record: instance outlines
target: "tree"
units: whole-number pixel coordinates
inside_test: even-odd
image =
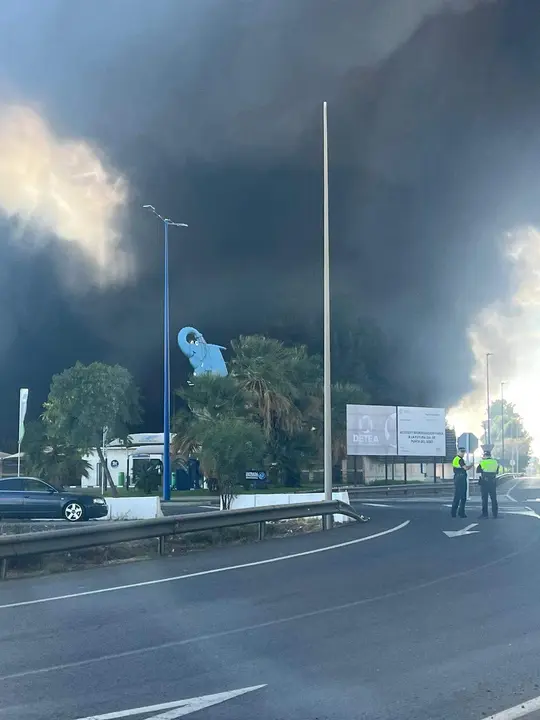
[[[175,437],[172,444],[173,452],[186,461],[191,457],[198,457],[204,475],[215,480],[225,509],[229,509],[235,486],[245,478],[245,471],[253,467],[262,467],[266,450],[266,442],[261,426],[253,418],[251,396],[233,376],[219,377],[206,374],[192,378],[187,387],[177,392],[185,404],[174,418]]]
[[[162,466],[160,461],[152,460],[138,460],[133,466],[133,483],[137,490],[141,490],[148,495],[158,491],[162,483]]]
[[[253,437],[253,447],[257,447],[251,466],[264,455],[272,472],[284,485],[293,486],[300,484],[302,472],[320,464],[322,456],[323,404],[322,371],[320,357],[310,355],[304,345],[287,346],[275,339],[255,335],[242,337],[232,342],[234,355],[230,363],[230,375],[224,378],[207,375],[195,377],[179,394],[185,405],[175,417],[174,426],[176,434],[173,444],[174,451],[184,459],[197,456],[206,475],[218,467],[219,453],[229,453],[225,442],[234,442],[231,434],[234,430],[236,442],[242,442],[242,436]],[[333,389],[334,460],[338,464],[346,455],[346,404],[366,402],[368,395],[358,384],[338,383]],[[240,456],[232,464],[239,469],[245,460]],[[260,446],[261,436],[264,442],[264,454]],[[205,451],[211,454],[203,460]],[[225,433],[228,423],[232,429]],[[234,473],[227,471],[229,479]]]
[[[491,441],[493,445],[493,455],[498,458],[504,467],[512,467],[517,472],[525,470],[531,457],[531,437],[525,428],[522,418],[517,412],[513,403],[506,401],[496,400],[490,405],[491,427]],[[504,425],[504,459],[502,449],[503,423]],[[487,421],[483,426],[486,431]],[[484,445],[486,439],[484,434]]]
[[[230,509],[230,505],[234,495],[234,489],[245,477],[245,472],[251,468],[263,466],[266,450],[265,438],[259,426],[247,419],[230,417],[221,417],[199,422],[198,435],[200,443],[199,459],[203,473],[207,476],[216,479],[219,493],[221,497],[223,509]]]
[[[275,428],[279,427],[287,432],[293,432],[302,424],[302,414],[297,402],[308,389],[309,382],[315,389],[318,378],[318,365],[308,354],[305,346],[297,346],[287,347],[280,341],[260,335],[242,336],[231,343],[234,353],[231,363],[231,373],[247,397],[251,399],[266,436],[269,437]]]
[[[41,477],[58,486],[70,485],[84,477],[88,477],[91,466],[89,462],[85,460],[81,451],[65,443],[58,442],[48,437],[43,422],[39,420],[28,424],[26,430],[22,445],[24,456],[25,469],[27,473]]]
[[[128,370],[118,365],[113,366],[95,362],[87,366],[78,362],[76,365],[53,377],[48,398],[44,405],[45,411],[43,415],[47,436],[56,442],[68,444],[79,449],[84,454],[96,450],[105,473],[106,478],[113,495],[117,494],[116,487],[113,481],[102,451],[103,430],[107,429],[109,437],[118,438],[127,442],[129,427],[140,422],[139,392]]]
[[[238,384],[246,403],[246,408],[255,422],[259,423],[266,438],[270,460],[277,465],[287,484],[298,484],[300,480],[300,470],[298,462],[301,456],[314,458],[317,454],[316,437],[311,431],[320,415],[322,394],[320,361],[318,357],[309,355],[306,347],[302,345],[287,347],[280,341],[259,335],[241,337],[231,343],[235,353],[230,364],[232,376]]]

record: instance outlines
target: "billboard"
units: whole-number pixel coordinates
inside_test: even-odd
[[[347,405],[347,454],[360,456],[413,456],[442,457],[446,454],[445,408],[404,407],[367,405]]]
[[[398,455],[403,456],[422,456],[439,457],[446,456],[445,409],[441,408],[409,407],[397,407]]]
[[[347,405],[347,455],[397,455],[397,446],[396,435],[397,431],[395,406],[359,405]]]

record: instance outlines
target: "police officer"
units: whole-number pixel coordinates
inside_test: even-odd
[[[465,452],[465,448],[459,448],[458,453],[454,458],[452,463],[454,472],[454,497],[451,510],[451,516],[455,518],[457,513],[462,518],[467,517],[465,513],[465,505],[467,497],[467,471],[471,469],[472,465],[467,466],[464,459]]]
[[[499,471],[499,465],[497,460],[493,459],[490,451],[486,450],[482,459],[477,468],[479,475],[479,483],[481,488],[482,504],[482,518],[488,518],[488,496],[491,500],[491,506],[493,519],[498,517],[497,485],[497,474]]]

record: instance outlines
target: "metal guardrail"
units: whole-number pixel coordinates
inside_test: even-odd
[[[453,481],[443,481],[435,483],[431,482],[409,483],[386,485],[375,485],[349,486],[338,488],[341,490],[347,490],[349,494],[350,499],[354,499],[354,496],[370,496],[374,494],[382,494],[386,495],[395,494],[435,494],[452,490],[454,486]]]
[[[395,494],[424,494],[428,495],[448,492],[452,493],[454,488],[453,480],[449,481],[405,483],[386,485],[339,486],[333,489],[337,491],[343,490],[348,492],[351,500],[375,494],[382,494],[386,495]],[[498,476],[498,481],[503,482],[514,479],[516,479],[521,476],[514,473],[505,473]],[[478,479],[473,479],[469,478],[469,483],[472,488],[478,486]]]
[[[0,536],[0,579],[6,578],[8,559],[24,556],[44,554],[81,549],[124,542],[155,538],[159,539],[159,554],[163,555],[165,548],[165,538],[173,535],[252,524],[258,524],[258,540],[264,539],[266,522],[300,518],[321,516],[325,527],[324,519],[335,514],[345,515],[359,521],[366,521],[366,518],[354,511],[349,504],[339,501],[320,501],[311,503],[304,503],[256,508],[170,516],[146,520],[126,521],[117,521],[109,523],[97,522],[91,525],[79,526],[47,532],[28,533]]]

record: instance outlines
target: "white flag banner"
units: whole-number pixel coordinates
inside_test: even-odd
[[[19,415],[19,437],[18,439],[19,445],[21,444],[25,433],[25,428],[24,424],[26,415],[29,391],[27,388],[20,388]]]

